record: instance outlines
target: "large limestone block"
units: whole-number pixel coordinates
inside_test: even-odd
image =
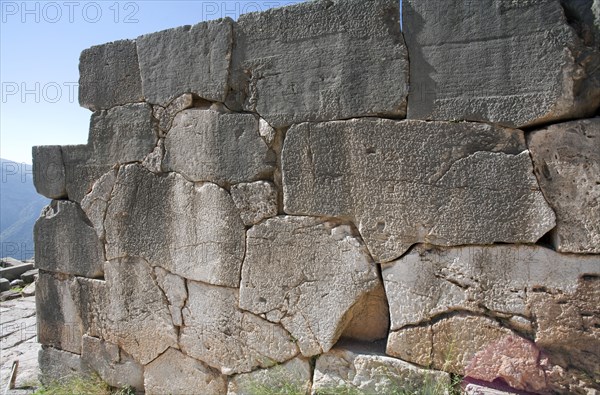
[[[183,352],[192,357],[198,359],[219,370],[224,374],[231,374],[248,372],[260,367],[268,367],[289,360],[298,354],[298,349],[289,333],[279,326],[238,308],[238,289],[215,286],[198,282],[188,281],[188,297],[183,312],[184,325],[181,330],[179,343]]]
[[[482,1],[462,0],[452,2],[450,6],[441,7],[439,1],[407,0],[403,2],[403,27],[410,58],[410,91],[408,101],[408,118],[430,120],[465,120],[491,122],[513,127],[529,126],[558,120],[593,115],[600,104],[600,55],[597,49],[588,48],[568,23],[559,0],[525,1],[486,0]]]
[[[140,256],[154,266],[159,266],[175,274],[186,278],[218,285],[237,287],[239,283],[241,265],[245,249],[245,229],[230,195],[223,189],[212,183],[195,185],[178,174],[172,173],[165,176],[157,176],[137,164],[120,167],[108,207],[105,223],[107,260],[124,256]]]
[[[312,391],[312,394],[323,394],[336,393],[352,394],[356,393],[365,394],[425,393],[444,393],[450,384],[450,377],[447,373],[419,368],[406,362],[393,358],[388,357],[372,349],[374,347],[360,344],[345,343],[337,346],[328,352],[318,357],[316,361]]]
[[[81,52],[79,67],[80,76],[79,83],[79,101],[80,105],[93,111],[105,109],[124,104],[143,101],[142,88],[136,45],[135,41],[129,40],[122,40],[100,45],[94,46]]]
[[[103,272],[103,247],[92,225],[77,203],[61,200],[52,202],[44,210],[34,226],[34,234],[36,267],[43,270],[92,278],[101,276]]]
[[[423,365],[422,362],[426,361],[431,368],[438,369],[457,374],[462,375],[478,353],[484,351],[493,344],[499,342],[507,336],[515,336],[512,331],[500,325],[496,320],[487,317],[458,313],[443,318],[427,326],[410,327],[406,329],[390,333],[386,350],[386,354],[400,358],[406,361]],[[421,340],[414,342],[407,342],[406,332],[412,337]]]
[[[158,129],[157,122],[152,116],[152,108],[148,104],[142,103],[120,106],[94,113],[91,118],[88,145],[63,146],[62,151],[65,167],[66,187],[69,200],[80,202],[87,193],[91,191],[93,185],[101,176],[109,171],[114,165],[135,162],[142,162],[146,156],[152,152],[158,142]]]
[[[175,349],[169,348],[167,351],[146,366],[144,380],[146,394],[151,395],[158,395],[169,394],[173,395],[206,394],[222,395],[226,394],[227,388],[227,383],[224,377],[217,371],[207,366],[203,363],[186,355]]]
[[[173,121],[173,125],[165,140],[165,154],[163,166],[166,171],[176,171],[192,181],[210,181],[221,185],[258,180],[262,178],[268,178],[273,171],[275,157],[259,134],[259,120],[253,114],[245,114],[223,113],[208,109],[189,109],[178,113]]]
[[[119,388],[126,387],[132,387],[139,391],[144,391],[144,368],[126,353],[122,351],[116,345],[97,338],[84,335],[82,341],[82,345],[81,362],[89,369],[97,373],[102,380],[111,386]]]
[[[296,340],[303,355],[312,356],[328,351],[336,343],[352,316],[348,311],[369,292],[379,285],[376,268],[364,246],[348,225],[327,222],[319,218],[283,216],[270,219],[250,229],[247,235],[247,251],[242,270],[240,290],[240,307],[256,314],[262,314],[270,321],[282,324]]]
[[[382,262],[390,261],[401,255],[414,243],[425,242],[441,245],[490,244],[496,242],[533,243],[554,227],[555,217],[538,187],[522,132],[478,123],[456,123],[388,120],[384,119],[354,119],[346,121],[293,125],[287,133],[282,154],[284,209],[287,214],[342,217],[354,221],[375,260]]]
[[[193,26],[183,26],[137,37],[137,44],[143,91],[144,96],[147,102],[165,107],[171,100],[185,93],[191,93],[208,100],[224,102],[228,86],[227,81],[231,54],[233,21],[229,18],[200,23]]]
[[[535,173],[545,197],[556,213],[557,224],[553,232],[554,245],[557,250],[563,252],[588,253],[600,253],[600,118],[595,118],[552,125],[546,128],[528,134],[528,144],[533,160]]]
[[[264,219],[273,217],[277,215],[278,209],[277,205],[278,197],[277,189],[273,183],[265,181],[258,181],[250,183],[241,183],[232,186],[230,190],[231,195],[236,206],[239,209],[241,218],[246,226],[251,226],[258,223]]]
[[[33,165],[32,169],[33,173],[33,179],[34,185],[38,193],[51,199],[60,199],[67,196],[65,181],[65,170],[62,155],[61,146],[34,146],[32,149]]]
[[[82,363],[80,355],[64,351],[51,347],[47,347],[43,346],[38,353],[38,363],[40,370],[39,380],[42,384],[48,386],[59,381],[66,380],[86,373],[87,371],[84,364]]]
[[[252,395],[265,393],[298,394],[308,394],[311,386],[312,376],[312,367],[308,360],[299,357],[291,360],[283,364],[266,369],[262,369],[247,373],[238,374],[230,378],[228,385],[227,395]]]
[[[398,2],[394,0],[363,1],[359,0],[309,2],[264,12],[242,15],[235,26],[234,48],[232,64],[231,84],[234,94],[229,105],[258,113],[273,127],[280,127],[306,121],[316,121],[374,115],[404,116],[406,112],[406,97],[408,90],[408,59],[403,37],[400,31]]]
[[[71,280],[60,275],[49,273],[44,271],[40,271],[39,276],[36,282],[36,310],[37,318],[38,342],[46,346],[50,346],[77,354],[81,354],[82,321],[79,312],[70,288]]]
[[[146,364],[153,360],[168,348],[177,346],[177,333],[173,325],[166,298],[164,294],[157,284],[152,269],[147,263],[140,259],[122,258],[105,264],[105,281],[78,279],[74,287],[86,334],[103,339],[116,345],[131,356],[139,363]]]
[[[494,246],[471,246],[450,248],[418,246],[400,259],[382,267],[382,274],[390,308],[392,331],[406,326],[424,323],[450,311],[465,310],[482,314],[487,311],[534,321],[529,298],[534,290],[541,289],[551,293],[572,294],[576,291],[578,280],[586,274],[600,274],[600,256],[581,256],[560,254],[544,247],[519,245],[498,245]]]

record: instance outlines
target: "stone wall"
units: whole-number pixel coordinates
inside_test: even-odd
[[[78,372],[96,372],[112,386],[130,386],[150,394],[250,394],[285,386],[317,394],[345,390],[370,394],[435,385],[443,389],[460,378],[537,393],[591,393],[600,389],[600,117],[600,2],[483,0],[433,1],[403,0],[403,33],[398,0],[323,0],[166,30],[83,50],[80,61],[80,104],[93,111],[87,145],[33,147],[36,189],[54,201],[44,210],[35,227],[39,322],[40,360],[44,382]]]

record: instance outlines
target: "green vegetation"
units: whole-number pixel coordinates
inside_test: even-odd
[[[33,395],[71,395],[75,394],[98,395],[133,395],[136,393],[132,388],[128,387],[117,389],[112,388],[97,375],[95,373],[87,376],[74,375],[58,380],[54,381],[48,385],[40,387]]]

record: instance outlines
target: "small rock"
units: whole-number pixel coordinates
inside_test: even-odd
[[[29,270],[21,275],[20,278],[26,283],[32,283],[35,279],[38,274],[39,269],[31,269],[33,270]]]
[[[240,212],[240,216],[246,226],[254,225],[267,218],[273,217],[277,215],[277,189],[273,183],[265,181],[258,181],[251,183],[241,183],[232,186],[230,190],[231,195],[236,206]]]
[[[10,282],[10,286],[13,287],[18,287],[23,285],[26,283],[23,280],[19,279],[15,279]]]
[[[0,278],[0,292],[2,292],[10,290],[11,287],[10,282],[9,280],[4,278]]]
[[[31,296],[35,295],[36,284],[35,283],[31,283],[27,285],[22,291],[23,296]]]

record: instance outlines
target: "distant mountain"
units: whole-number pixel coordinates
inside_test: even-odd
[[[43,207],[49,203],[49,199],[37,194],[33,185],[31,165],[14,162],[0,158],[0,257],[9,256],[21,260],[32,258],[34,253],[33,234],[33,227]]]

